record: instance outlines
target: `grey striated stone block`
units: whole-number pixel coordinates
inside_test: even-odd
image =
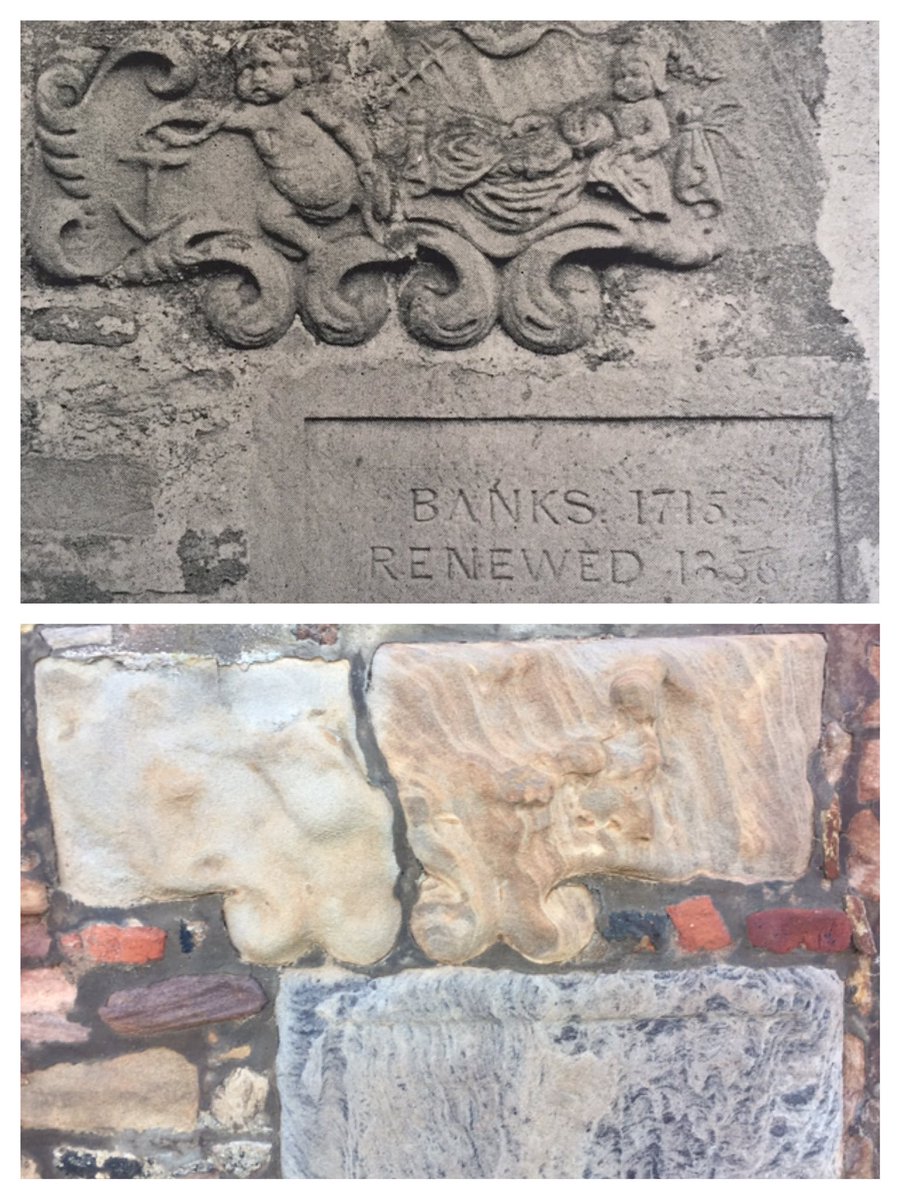
[[[278,1076],[282,1105],[283,1175],[306,1178],[835,1178],[841,1133],[842,984],[835,973],[810,966],[760,971],[739,967],[716,967],[680,972],[631,972],[613,976],[539,975],[448,967],[373,980],[333,970],[286,973],[277,1005],[280,1036]]]

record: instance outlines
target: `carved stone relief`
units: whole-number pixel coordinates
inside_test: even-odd
[[[430,957],[453,964],[472,959],[500,940],[535,963],[569,960],[587,946],[596,931],[594,899],[583,885],[568,881],[603,873],[672,881],[704,876],[747,882],[796,879],[805,871],[813,843],[812,794],[807,779],[808,760],[819,738],[825,642],[815,635],[782,635],[655,640],[381,646],[374,659],[369,703],[378,740],[398,787],[410,843],[424,870],[411,921],[412,934]]]
[[[163,655],[164,661],[41,661],[36,673],[40,754],[52,811],[61,887],[89,905],[122,906],[221,891],[229,935],[244,958],[265,963],[290,962],[318,947],[344,962],[370,963],[392,947],[401,916],[393,892],[395,876],[391,808],[385,796],[370,784],[356,739],[347,663],[287,660],[221,667],[213,660]]]
[[[398,317],[412,338],[450,349],[477,343],[498,321],[516,342],[536,352],[559,353],[582,345],[593,335],[601,305],[595,268],[621,259],[682,268],[706,265],[724,250],[722,155],[740,154],[729,133],[738,107],[716,65],[698,61],[674,27],[611,23],[385,22],[344,43],[325,46],[313,23],[245,31],[218,63],[192,52],[189,36],[158,29],[133,34],[107,53],[76,45],[43,66],[35,93],[40,168],[30,226],[31,247],[39,263],[57,279],[140,285],[213,271],[203,299],[207,321],[224,340],[247,348],[271,343],[287,332],[296,313],[319,339],[344,346],[365,342],[381,328],[390,311],[388,280],[399,276]]]

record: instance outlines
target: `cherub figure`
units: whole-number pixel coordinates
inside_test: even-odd
[[[380,236],[376,222],[388,219],[391,206],[391,186],[386,171],[376,160],[374,148],[360,116],[355,115],[335,84],[314,82],[308,53],[302,40],[288,30],[261,28],[246,33],[231,50],[237,73],[235,88],[238,100],[208,121],[199,131],[186,134],[170,125],[157,127],[156,134],[173,145],[198,145],[221,130],[248,134],[281,199],[266,199],[258,216],[265,231],[305,250],[310,237],[305,222],[324,223],[344,217],[352,208],[358,208],[371,235]]]
[[[613,68],[613,103],[600,108],[596,98],[570,107],[560,117],[561,132],[580,155],[591,157],[585,183],[601,191],[613,192],[643,216],[670,218],[673,204],[672,188],[665,165],[655,155],[672,139],[667,113],[657,96],[666,91],[664,58],[648,47],[632,44],[621,48],[617,53]]]

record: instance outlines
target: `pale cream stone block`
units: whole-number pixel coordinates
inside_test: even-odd
[[[37,665],[39,747],[51,805],[62,888],[87,905],[123,905],[222,892],[229,935],[245,959],[267,963],[290,962],[320,946],[339,960],[369,964],[390,951],[399,922],[392,837],[392,809],[384,794],[370,784],[356,737],[347,663],[287,659],[244,666],[220,666],[212,659],[161,657],[129,664],[106,659],[88,663],[49,658]]]
[[[256,1128],[259,1123],[265,1125],[264,1112],[269,1090],[268,1080],[264,1076],[245,1067],[240,1067],[229,1074],[213,1095],[210,1110],[213,1118],[222,1126],[233,1131]]]

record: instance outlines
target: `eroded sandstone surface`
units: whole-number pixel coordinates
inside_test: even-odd
[[[230,937],[247,960],[287,963],[321,945],[341,961],[374,962],[391,948],[399,922],[399,908],[392,892],[395,875],[391,810],[385,795],[369,783],[356,737],[346,664],[288,660],[221,667],[212,659],[186,659],[125,665],[107,659],[91,662],[48,660],[37,666],[40,750],[53,814],[61,887],[86,904],[117,906],[221,892]]]
[[[745,881],[798,878],[806,868],[812,845],[812,797],[806,769],[819,735],[825,641],[814,635],[653,640],[382,646],[375,655],[369,699],[376,733],[397,785],[411,844],[425,871],[412,920],[413,934],[429,955],[443,962],[463,962],[501,940],[536,962],[563,961],[587,946],[596,926],[593,902],[586,888],[565,881],[586,875],[611,874],[675,881],[700,875]]]

